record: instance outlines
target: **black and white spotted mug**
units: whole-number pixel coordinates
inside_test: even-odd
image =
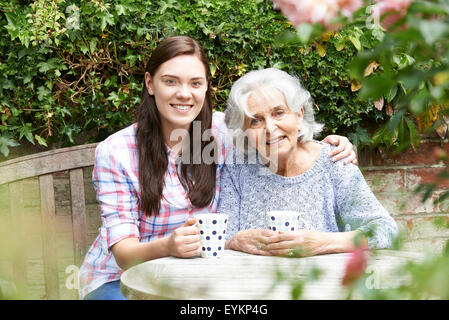
[[[228,214],[216,213],[209,213],[205,214],[196,214],[195,217],[198,220],[196,224],[199,230],[200,235],[201,249],[201,257],[208,258],[218,258],[222,256],[224,252],[228,218]]]

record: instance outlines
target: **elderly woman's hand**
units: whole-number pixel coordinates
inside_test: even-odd
[[[280,232],[266,239],[265,245],[262,245],[261,249],[268,251],[271,255],[282,256],[292,255],[297,256],[311,256],[325,252],[328,245],[327,237],[323,237],[323,232],[320,232],[308,230],[301,230],[298,232]]]
[[[360,231],[340,232],[323,232],[311,230],[301,230],[296,232],[280,232],[268,238],[262,238],[264,245],[262,245],[261,250],[265,250],[272,255],[283,256],[311,256],[321,254],[344,252],[353,251],[356,247],[356,243],[360,242],[357,246],[364,248],[368,247],[365,237],[360,241],[356,241],[356,239],[360,239]]]
[[[335,146],[337,146],[331,153],[332,159],[334,162],[343,159],[345,159],[344,163],[347,164],[351,162],[354,164],[358,163],[356,154],[354,150],[353,146],[349,139],[343,136],[335,135],[328,135],[323,141]]]
[[[252,254],[263,255],[271,255],[268,251],[260,249],[263,245],[268,242],[268,238],[276,235],[276,232],[266,229],[249,229],[247,230],[242,230],[236,233],[231,239],[229,243],[229,248],[231,249],[240,251]]]

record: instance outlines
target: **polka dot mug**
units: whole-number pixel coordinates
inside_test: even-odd
[[[207,214],[198,214],[194,216],[198,221],[196,225],[199,229],[201,246],[201,257],[208,258],[217,258],[222,256],[224,251],[226,234],[228,218],[228,214],[216,213],[211,213]]]

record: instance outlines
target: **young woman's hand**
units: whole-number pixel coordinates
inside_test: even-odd
[[[200,241],[200,236],[197,228],[195,225],[198,219],[192,218],[188,218],[184,225],[178,228],[169,236],[168,243],[168,249],[169,255],[182,258],[187,258],[199,255],[201,246]]]
[[[330,156],[333,157],[332,159],[334,162],[342,159],[345,159],[344,163],[346,164],[351,163],[356,164],[358,163],[356,154],[354,150],[353,146],[349,139],[343,136],[335,135],[328,135],[323,141],[335,146],[337,147],[331,152]]]

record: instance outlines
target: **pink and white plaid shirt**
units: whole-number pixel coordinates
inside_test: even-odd
[[[159,215],[147,217],[140,209],[139,204],[140,188],[138,178],[138,148],[136,142],[136,123],[113,134],[97,146],[95,153],[95,164],[92,176],[93,183],[96,190],[101,213],[102,225],[99,230],[99,235],[88,251],[81,267],[79,275],[80,283],[79,293],[81,300],[89,293],[105,283],[118,280],[123,270],[118,266],[110,249],[112,245],[126,238],[133,237],[138,237],[141,242],[148,242],[152,240],[165,237],[184,224],[188,217],[200,212],[215,212],[217,207],[220,189],[219,179],[225,158],[232,148],[232,141],[227,140],[227,130],[224,120],[224,112],[214,112],[212,128],[219,152],[215,198],[209,206],[204,208],[197,208],[192,205],[178,177],[175,162],[177,155],[167,147],[169,160],[168,169],[165,175],[165,186]]]

